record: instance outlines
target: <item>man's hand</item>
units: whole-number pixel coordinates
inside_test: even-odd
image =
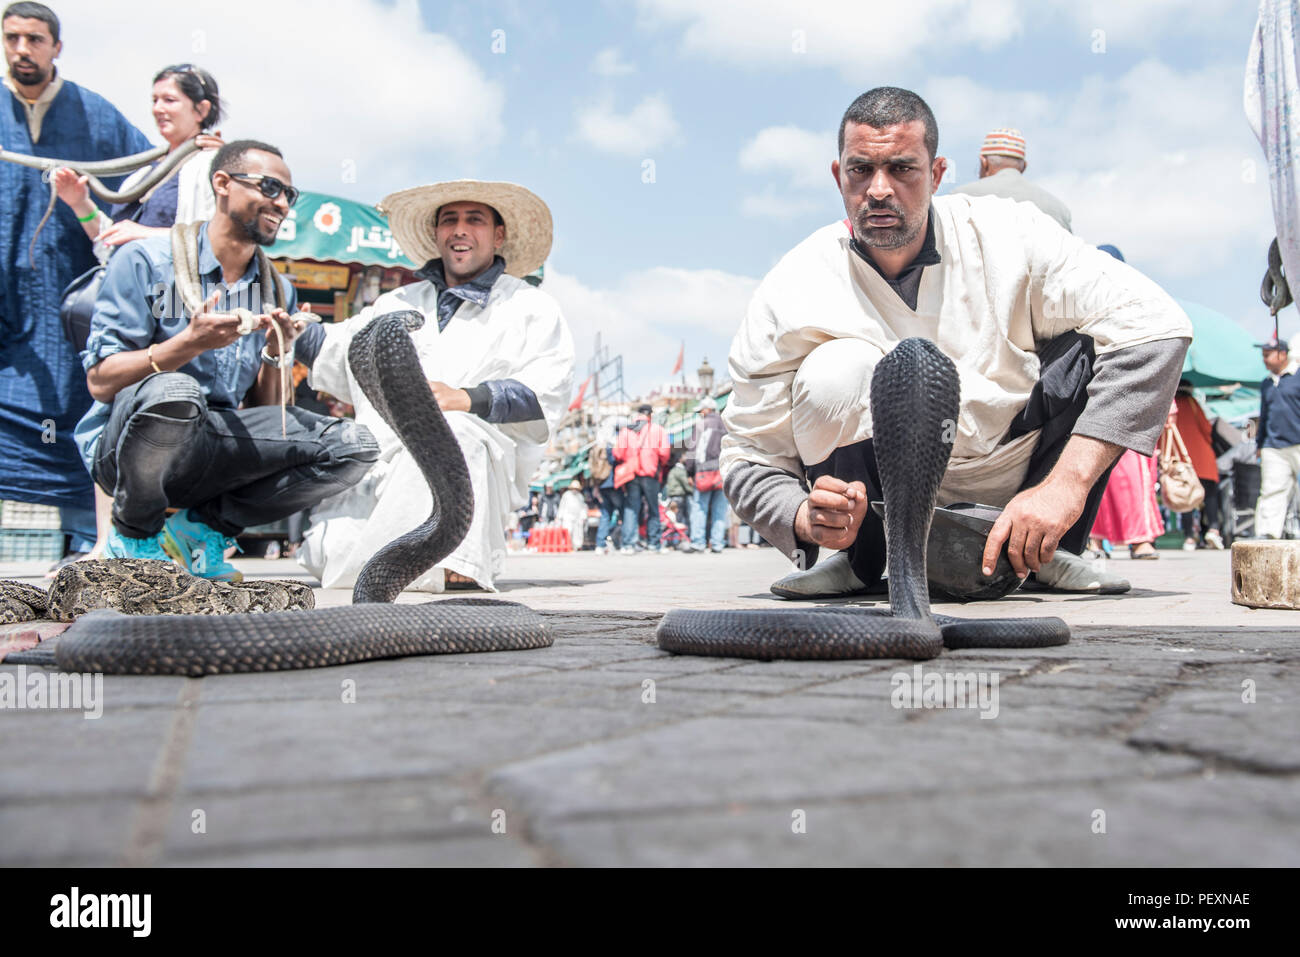
[[[429,379],[429,384],[441,410],[445,412],[454,411],[461,411],[468,412],[471,407],[471,400],[467,390],[453,388],[442,382]]]
[[[283,337],[285,353],[293,352],[292,344],[305,327],[307,323],[303,320],[295,320],[284,308],[274,308],[270,314],[259,316],[260,327],[267,331],[266,348],[269,355],[274,356],[280,355],[280,348],[278,339],[271,330],[272,324],[280,326]],[[310,311],[310,304],[306,304],[301,311]]]
[[[203,304],[199,312],[192,316],[185,333],[190,349],[195,355],[214,349],[220,349],[236,341],[240,335],[239,330],[240,320],[236,315],[212,312],[221,295],[219,291],[213,293]]]
[[[982,562],[984,575],[991,575],[1002,547],[1006,543],[1009,561],[1019,577],[1024,579],[1031,570],[1037,572],[1043,564],[1051,560],[1062,536],[1072,527],[1082,513],[1090,486],[1054,479],[1050,475],[1043,483],[1019,493],[1010,502],[995,523],[987,538]]]
[[[983,575],[991,575],[1002,547],[1007,546],[1009,561],[1019,577],[1023,578],[1052,559],[1061,538],[1081,516],[1090,490],[1124,450],[1122,446],[1075,433],[1071,436],[1057,462],[1043,482],[1016,495],[1008,504],[988,535],[982,561]]]
[[[795,518],[794,528],[796,539],[839,551],[846,548],[855,541],[869,505],[864,484],[859,481],[848,483],[830,476],[821,476],[815,482],[807,500],[801,504]]]

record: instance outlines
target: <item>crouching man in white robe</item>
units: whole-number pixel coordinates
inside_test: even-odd
[[[506,527],[510,514],[528,503],[528,483],[570,398],[574,360],[573,340],[557,303],[546,293],[519,278],[537,270],[550,250],[552,221],[548,207],[530,191],[511,184],[463,180],[400,191],[382,200],[395,238],[415,262],[426,262],[417,282],[386,293],[354,318],[316,334],[298,347],[297,356],[311,365],[310,385],[355,405],[357,421],[370,427],[380,445],[380,458],[361,483],[315,508],[298,559],[327,588],[352,588],[363,565],[384,545],[422,523],[432,508],[431,494],[414,461],[356,383],[346,361],[349,342],[372,318],[394,311],[416,309],[427,318],[413,338],[425,376],[464,454],[473,486],[474,513],[467,536],[449,556],[409,587],[421,591],[479,587],[493,592],[504,563]]]

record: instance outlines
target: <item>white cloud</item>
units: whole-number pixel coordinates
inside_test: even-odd
[[[639,0],[639,23],[643,30],[681,29],[682,51],[755,69],[831,66],[853,81],[880,77],[882,70],[908,63],[921,50],[972,44],[984,48],[994,47],[1020,34],[1026,0],[914,0],[904,5],[882,5],[854,0],[824,0],[795,5],[783,0],[720,0],[702,5],[695,0]]]
[[[742,214],[750,217],[789,221],[824,207],[833,213],[835,207],[830,199],[833,183],[830,172],[830,163],[835,157],[835,132],[817,133],[791,125],[767,127],[742,146],[738,156],[738,165],[743,172],[779,177],[779,185],[769,181],[761,191],[744,196],[740,207]]]
[[[826,205],[809,193],[801,194],[780,191],[769,185],[760,192],[748,194],[742,198],[740,209],[743,215],[751,217],[779,220],[791,220],[813,212]]]
[[[630,156],[641,156],[674,142],[679,136],[679,128],[670,106],[660,94],[646,97],[628,113],[620,114],[615,111],[611,99],[579,110],[577,117],[578,137],[600,151]]]
[[[58,64],[67,77],[108,98],[155,142],[161,142],[149,110],[151,76],[164,65],[192,60],[216,76],[230,117],[220,124],[226,139],[258,138],[282,147],[299,186],[374,202],[393,189],[462,173],[464,162],[497,145],[503,137],[504,92],[454,40],[425,28],[416,0],[280,0],[273,4],[235,0],[160,6],[155,0],[117,0],[113,3],[64,2],[57,6],[63,26],[64,53]]]
[[[688,381],[703,358],[707,358],[722,380],[725,374],[727,352],[759,280],[715,270],[656,267],[625,275],[614,286],[593,289],[574,276],[549,265],[544,287],[559,303],[574,336],[577,355],[577,382],[586,377],[586,366],[598,331],[611,354],[623,356],[625,385],[630,395],[643,394],[668,379],[684,339]]]
[[[796,5],[783,0],[716,0],[701,5],[697,0],[638,0],[638,24],[643,31],[680,31],[680,47],[685,53],[752,69],[831,67],[852,83],[875,83],[885,71],[917,65],[918,57],[969,47],[985,50],[999,49],[1027,31],[1028,26],[1048,27],[1065,22],[1078,29],[1078,49],[1092,50],[1096,31],[1103,31],[1107,50],[1153,51],[1172,37],[1188,35],[1215,36],[1226,20],[1242,23],[1242,57],[1256,15],[1247,0],[967,0],[913,0],[903,5],[844,0],[816,0]]]
[[[1210,33],[1220,30],[1224,20],[1238,18],[1246,25],[1240,44],[1244,61],[1244,50],[1255,21],[1257,5],[1238,0],[1087,0],[1055,0],[1054,5],[1058,11],[1069,13],[1078,25],[1086,30],[1104,30],[1108,48],[1116,43],[1123,47],[1143,49],[1152,47],[1169,37],[1171,31],[1182,33]]]
[[[593,60],[591,70],[596,74],[609,77],[627,75],[635,72],[635,66],[624,60],[618,47],[610,47],[600,51]]]
[[[1201,274],[1210,266],[1267,242],[1272,230],[1268,185],[1262,155],[1243,118],[1241,100],[1241,67],[1234,64],[1181,72],[1152,59],[1114,77],[1090,76],[1075,91],[1050,98],[1039,93],[994,91],[963,77],[939,79],[927,84],[926,95],[939,120],[941,151],[951,153],[954,144],[971,153],[957,156],[958,182],[974,179],[977,148],[986,126],[1016,125],[1027,135],[1028,175],[1064,200],[1073,210],[1074,232],[1093,242],[1118,244],[1131,263],[1161,276],[1183,278]]]
[[[802,189],[825,187],[830,178],[830,163],[835,157],[835,133],[820,134],[791,125],[765,128],[742,147],[739,156],[740,169],[749,172],[776,172],[784,175],[789,186]]]

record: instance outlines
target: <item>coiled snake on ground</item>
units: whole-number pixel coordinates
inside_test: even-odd
[[[959,378],[955,365],[928,340],[908,337],[879,362],[872,379],[871,402],[875,451],[884,494],[891,614],[845,606],[793,610],[669,611],[656,631],[659,647],[676,653],[758,658],[932,658],[947,648],[1002,647],[1035,647],[1065,644],[1070,630],[1061,619],[966,619],[931,615],[926,570],[927,539],[938,491],[950,456],[953,429],[959,413]]]
[[[363,568],[355,586],[352,607],[213,616],[130,616],[100,610],[80,618],[56,641],[55,662],[66,671],[200,676],[209,674],[297,669],[400,656],[527,649],[549,646],[553,641],[536,612],[516,603],[484,599],[452,599],[416,604],[392,604],[403,588],[447,556],[465,536],[473,511],[473,493],[464,456],[425,379],[408,329],[420,328],[424,317],[409,310],[377,317],[354,337],[347,356],[355,379],[416,461],[432,493],[433,509],[424,523],[380,549]]]

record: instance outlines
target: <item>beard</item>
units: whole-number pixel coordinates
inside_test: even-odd
[[[50,74],[48,70],[43,69],[29,61],[24,62],[20,61],[10,65],[10,74],[16,83],[22,86],[35,86],[46,82]]]
[[[275,243],[278,233],[278,228],[268,233],[258,226],[260,214],[255,212],[251,218],[246,221],[234,213],[230,213],[230,218],[241,230],[245,238],[261,246],[269,246]]]
[[[865,247],[888,249],[903,247],[915,240],[926,223],[925,217],[918,217],[914,220],[909,220],[905,212],[901,207],[891,203],[868,200],[867,204],[859,209],[854,218],[854,238]],[[869,215],[884,212],[890,213],[898,217],[899,221],[898,225],[887,227],[873,226],[868,223]]]

